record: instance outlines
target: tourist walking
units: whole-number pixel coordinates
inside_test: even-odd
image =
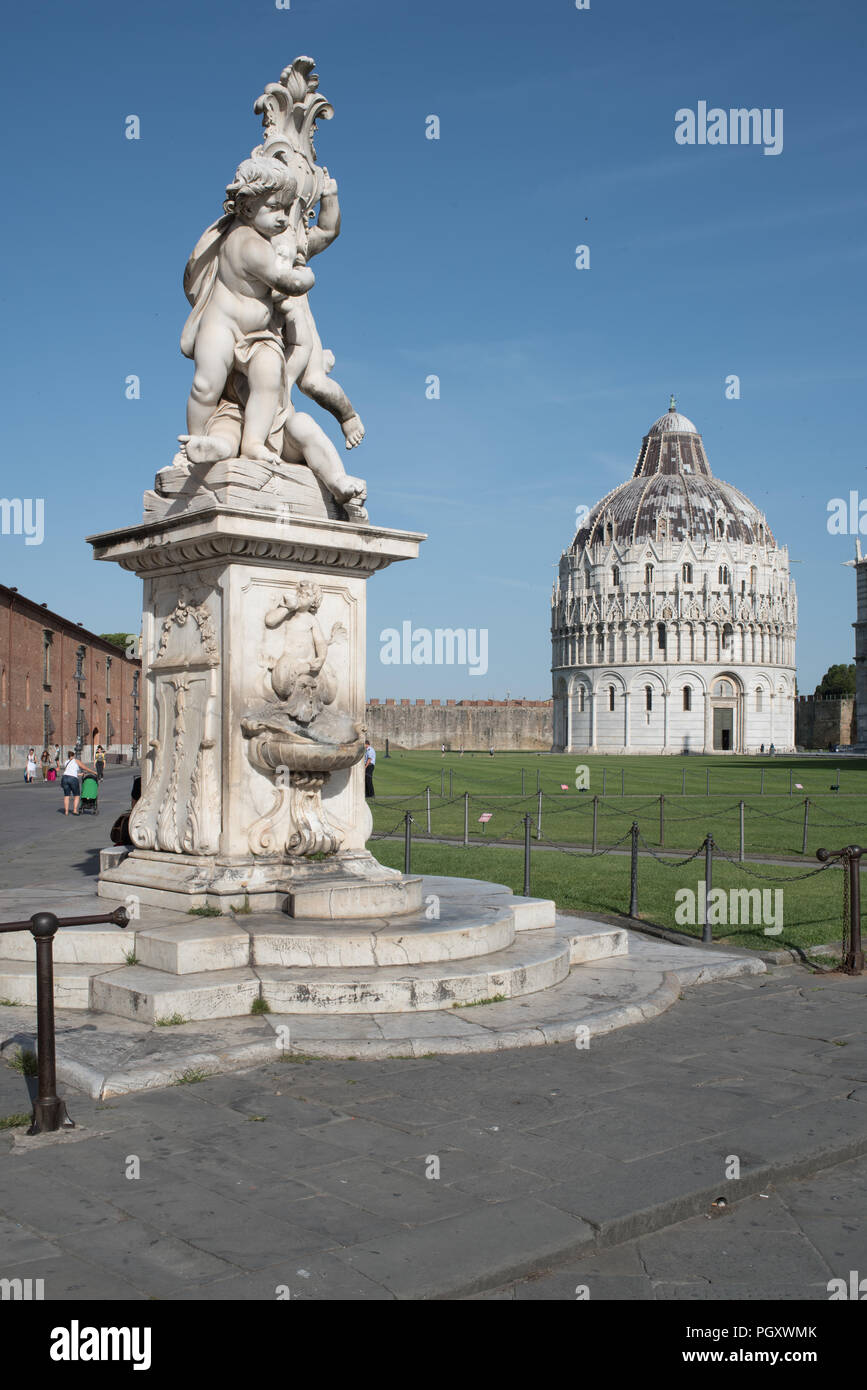
[[[44,748],[41,755],[41,768],[43,781],[47,781],[47,774],[51,756],[47,748]]]
[[[58,775],[60,771],[61,755],[61,750],[60,745],[55,745],[54,756],[54,760],[55,770]]]
[[[105,772],[106,758],[105,752],[102,745],[98,745],[96,750],[95,761],[97,779],[101,781]]]
[[[376,762],[376,754],[375,750],[368,740],[365,740],[364,770],[365,778],[365,798],[375,798],[373,778],[374,770]]]
[[[95,770],[82,762],[76,756],[73,751],[69,751],[61,779],[61,785],[64,797],[64,814],[68,816],[70,797],[73,801],[73,807],[72,814],[76,815],[81,814],[79,810],[81,787],[81,777],[84,772],[96,775]]]
[[[25,774],[25,782],[30,783],[34,781],[37,769],[37,764],[35,754],[35,749],[31,747],[28,752],[26,761]]]

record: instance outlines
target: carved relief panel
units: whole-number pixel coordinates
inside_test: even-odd
[[[153,655],[146,670],[149,706],[146,774],[143,778],[143,793],[130,818],[130,835],[137,848],[200,855],[217,852],[220,830],[220,736],[218,672],[220,657],[215,617],[205,594],[182,585],[157,605]]]

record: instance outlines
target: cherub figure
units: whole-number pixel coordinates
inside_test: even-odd
[[[359,444],[365,435],[363,424],[342,387],[329,376],[334,364],[334,354],[323,348],[306,292],[283,300],[277,306],[286,316],[287,371],[289,390],[296,381],[300,390],[333,415],[340,424],[348,450]],[[295,268],[305,268],[310,258],[330,246],[339,234],[341,217],[336,182],[323,167],[323,184],[316,223],[309,227],[305,217],[296,231],[279,238],[278,245],[292,241],[291,249],[287,244],[287,254],[294,253]]]
[[[260,156],[243,161],[226,193],[225,216],[206,230],[193,252],[185,272],[185,289],[193,307],[180,340],[183,353],[195,359],[196,370],[187,410],[188,435],[181,438],[192,462],[208,462],[227,456],[221,436],[205,434],[209,423],[217,410],[233,370],[246,377],[248,390],[244,408],[240,456],[267,462],[280,462],[267,443],[286,398],[285,348],[282,336],[282,321],[275,316],[274,293],[278,292],[283,304],[294,296],[306,295],[316,280],[306,265],[295,265],[274,243],[290,225],[289,210],[297,195],[297,182],[285,163]]]

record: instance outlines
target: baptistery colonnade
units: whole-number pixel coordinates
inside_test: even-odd
[[[552,599],[554,746],[557,750],[636,752],[757,751],[772,744],[781,751],[794,747],[796,600],[786,549],[778,544],[763,514],[737,489],[712,476],[699,432],[673,405],[644,438],[633,476],[594,507],[561,559]]]

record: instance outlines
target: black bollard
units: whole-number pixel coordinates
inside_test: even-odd
[[[30,920],[36,947],[38,1058],[38,1093],[33,1105],[31,1126],[27,1131],[29,1135],[75,1127],[62,1100],[56,1095],[56,1074],[53,951],[53,941],[59,925],[56,915],[49,912],[33,914]]]

